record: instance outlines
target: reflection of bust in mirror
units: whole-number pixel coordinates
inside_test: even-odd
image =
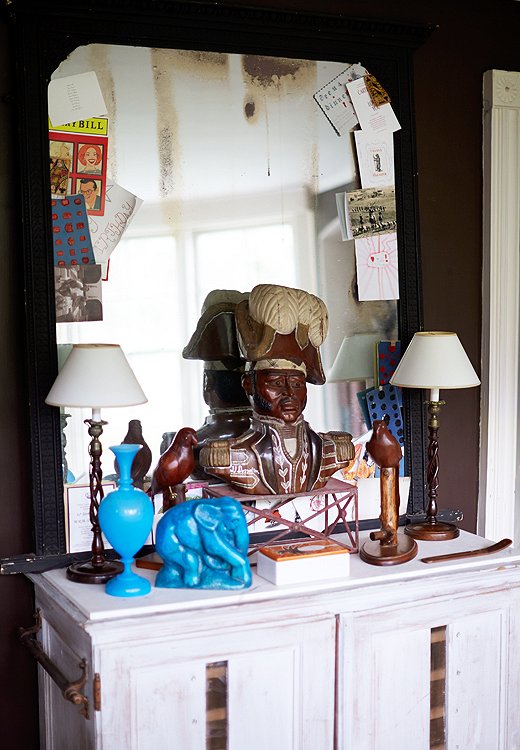
[[[241,492],[248,494],[287,494],[322,488],[336,471],[346,466],[355,456],[350,434],[338,432],[316,433],[302,417],[307,398],[307,382],[322,385],[325,381],[319,348],[326,336],[328,328],[328,312],[322,300],[302,290],[263,284],[255,287],[248,298],[236,306],[235,315],[240,348],[247,363],[242,383],[253,410],[250,428],[239,436],[231,439],[207,441],[200,454],[199,460],[205,471],[228,482]]]
[[[204,402],[209,406],[209,413],[202,427],[197,430],[197,444],[194,455],[198,458],[200,451],[208,440],[224,439],[240,435],[248,428],[251,409],[241,383],[245,362],[239,349],[235,324],[235,308],[238,303],[247,299],[248,295],[235,290],[212,290],[205,299],[196,329],[183,351],[183,358],[203,360],[204,364],[203,387]],[[192,476],[198,479],[211,480],[216,479],[205,472],[197,461]]]

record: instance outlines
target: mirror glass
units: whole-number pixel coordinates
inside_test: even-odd
[[[102,90],[109,121],[107,180],[143,200],[101,274],[102,321],[77,321],[57,312],[56,337],[62,356],[71,342],[120,342],[149,400],[144,406],[102,411],[107,423],[102,441],[105,447],[122,441],[130,419],[139,419],[156,465],[164,433],[186,426],[201,427],[209,410],[202,397],[202,362],[182,359],[182,351],[195,329],[205,297],[213,289],[251,290],[257,283],[275,283],[304,289],[321,297],[329,308],[330,330],[321,352],[327,374],[344,338],[359,333],[377,333],[381,339],[398,339],[397,301],[357,301],[354,241],[342,241],[335,194],[360,188],[352,134],[338,135],[312,96],[356,59],[333,62],[289,58],[97,44],[90,44],[75,49],[54,71],[53,80],[94,70]],[[359,435],[366,430],[356,396],[365,384],[328,383],[324,386],[310,386],[306,418],[316,430],[341,429]],[[66,446],[68,467],[76,480],[88,471],[88,438],[83,420],[91,415],[79,409],[67,409]],[[111,454],[104,448],[104,473],[111,473]],[[89,216],[94,238],[100,217]],[[111,196],[100,180],[107,201]]]

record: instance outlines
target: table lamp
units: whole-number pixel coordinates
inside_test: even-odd
[[[98,519],[98,507],[103,498],[101,459],[102,449],[100,439],[105,423],[101,418],[100,408],[130,406],[145,403],[147,400],[120,346],[112,344],[74,344],[45,401],[50,405],[64,407],[92,408],[92,417],[85,420],[91,440],[89,447],[90,461],[89,471],[90,497],[89,515],[93,533],[92,554],[90,561],[73,562],[67,569],[67,577],[74,581],[84,583],[103,583],[122,572],[124,566],[119,562],[105,559],[103,541]]]
[[[454,539],[459,535],[459,529],[453,524],[438,521],[436,517],[438,512],[437,501],[439,461],[438,454],[438,435],[440,407],[446,402],[439,400],[439,389],[455,389],[473,387],[479,385],[480,381],[456,333],[437,331],[415,333],[390,380],[391,384],[406,388],[421,388],[430,390],[430,399],[426,402],[428,409],[428,455],[427,472],[428,500],[425,522],[408,524],[404,532],[415,538],[431,541]]]
[[[345,382],[364,381],[367,389],[374,386],[376,363],[375,346],[381,339],[381,333],[366,333],[344,338],[330,371],[327,376],[327,382]]]

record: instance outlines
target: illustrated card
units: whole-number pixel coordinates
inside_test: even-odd
[[[361,189],[346,193],[346,208],[348,212],[354,239],[361,237],[367,237],[385,233],[396,232],[396,213],[395,192],[394,185],[385,187]]]
[[[70,139],[59,136],[55,139],[51,138],[49,144],[50,166],[50,173],[51,195],[64,196],[71,194],[71,187],[70,174],[72,169],[72,165],[74,149],[74,143]]]
[[[80,195],[71,195],[67,197],[51,199],[54,265],[59,267],[68,266],[86,265],[95,263],[84,197]]]
[[[399,299],[398,255],[397,234],[393,233],[378,235],[355,240],[355,250],[357,273],[358,296],[360,301],[375,300],[390,300]]]
[[[393,134],[387,131],[376,133],[372,131],[356,130],[354,134],[362,188],[379,187],[394,185],[394,161]]]
[[[104,215],[107,183],[108,139],[108,118],[93,118],[72,122],[58,127],[49,122],[50,178],[52,195],[57,196],[80,194],[84,196],[87,213],[91,216],[100,216]]]
[[[56,318],[57,323],[98,321],[103,319],[102,294],[102,267],[99,263],[94,265],[54,267]]]

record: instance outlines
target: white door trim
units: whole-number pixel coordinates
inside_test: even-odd
[[[519,319],[520,161],[520,73],[492,69],[484,74],[483,163],[484,196],[483,243],[482,355],[480,482],[478,513],[478,533],[492,540],[515,536],[516,494],[518,448]]]

